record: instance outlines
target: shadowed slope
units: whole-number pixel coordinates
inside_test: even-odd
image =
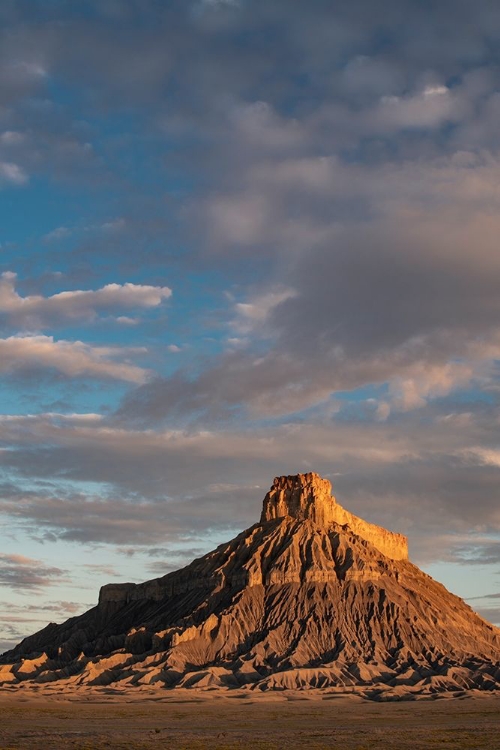
[[[1,658],[0,683],[61,681],[61,686],[106,684],[205,687],[299,688],[356,686],[369,697],[469,689],[500,689],[500,631],[475,614],[465,603],[406,560],[406,538],[372,526],[346,512],[331,499],[329,483],[313,474],[278,478],[265,499],[261,522],[183,569],[143,584],[111,584],[102,588],[98,606],[60,625],[51,625],[27,639]],[[352,527],[336,521],[352,518]],[[396,559],[380,552],[381,546]]]

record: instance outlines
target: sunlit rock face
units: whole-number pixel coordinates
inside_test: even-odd
[[[98,606],[60,625],[52,623],[0,657],[0,684],[29,686],[50,683],[51,689],[84,690],[109,685],[118,690],[144,690],[186,688],[231,690],[314,689],[336,692],[355,691],[367,698],[392,699],[445,692],[460,695],[469,690],[500,690],[500,631],[479,617],[470,607],[408,561],[406,538],[366,522],[343,509],[331,495],[331,484],[314,473],[277,477],[264,500],[261,521],[183,569],[143,583],[111,583],[101,589]]]
[[[333,524],[346,525],[358,535],[369,542],[381,552],[392,560],[408,559],[408,545],[406,536],[388,531],[381,527],[368,523],[352,514],[337,503],[331,492],[331,483],[314,472],[296,475],[276,477],[270,490],[264,500],[260,523],[288,516],[301,520],[309,520],[324,528],[331,528]]]
[[[308,519],[321,526],[325,527],[332,524],[335,520],[336,501],[331,492],[331,483],[314,472],[296,475],[276,477],[270,490],[264,499],[261,517],[261,523],[288,516],[301,520]]]

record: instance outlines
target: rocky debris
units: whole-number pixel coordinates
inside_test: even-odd
[[[54,683],[63,689],[109,684],[125,689],[141,686],[164,688],[275,689],[359,689],[369,697],[386,698],[468,690],[500,690],[500,631],[482,619],[466,604],[407,560],[406,538],[369,524],[344,510],[331,495],[330,483],[314,473],[277,478],[265,499],[260,522],[183,569],[141,584],[109,584],[101,589],[98,606],[60,625],[52,624],[21,642],[16,648],[0,657],[0,685]]]

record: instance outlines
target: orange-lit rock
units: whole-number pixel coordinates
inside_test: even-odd
[[[406,536],[388,531],[381,527],[367,522],[344,509],[331,494],[331,483],[314,472],[296,475],[276,477],[270,490],[264,500],[261,523],[288,516],[301,520],[309,519],[321,527],[326,528],[336,525],[346,525],[359,536],[368,541],[381,552],[392,560],[408,559],[408,544]]]

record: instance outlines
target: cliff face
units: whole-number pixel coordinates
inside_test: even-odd
[[[277,478],[264,501],[261,521],[220,547],[181,570],[141,584],[110,584],[102,588],[98,606],[60,625],[51,624],[0,657],[0,684],[47,683],[65,688],[110,685],[120,690],[187,687],[258,690],[280,688],[356,690],[367,697],[388,698],[443,691],[460,692],[467,689],[500,690],[500,631],[482,620],[465,603],[406,560],[406,540],[362,521],[341,508],[331,496],[330,484],[315,474]]]
[[[408,559],[408,543],[406,537],[365,521],[346,510],[338,504],[332,495],[330,482],[315,473],[308,473],[291,476],[284,476],[275,478],[272,486],[264,501],[260,523],[289,516],[301,520],[309,519],[322,528],[330,528],[334,525],[346,525],[360,537],[369,542],[384,555],[394,560]]]

